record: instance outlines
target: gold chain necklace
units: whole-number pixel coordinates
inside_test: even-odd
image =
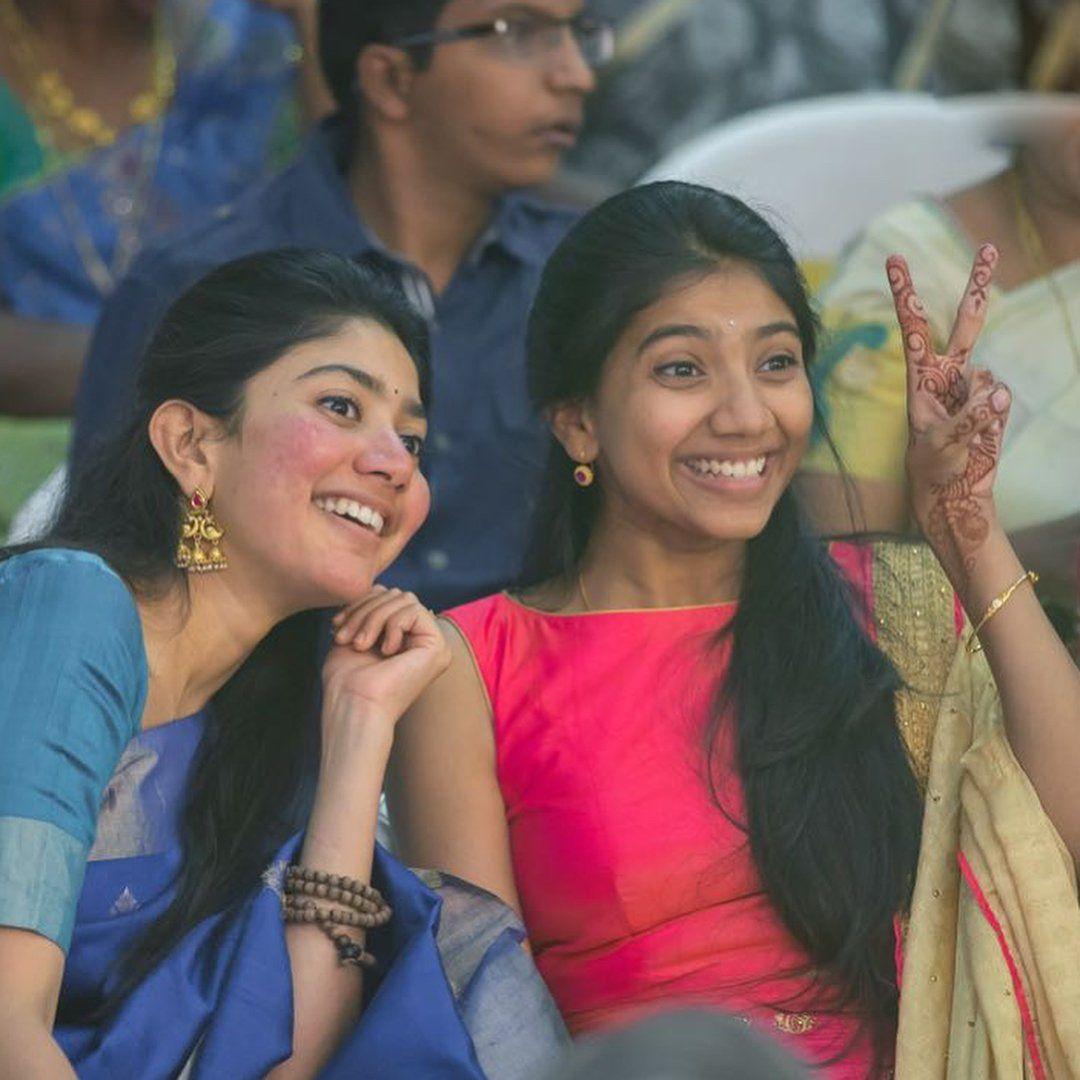
[[[1055,278],[1044,244],[1023,195],[1018,169],[1014,166],[1009,173],[1009,179],[1017,230],[1026,255],[1046,282],[1059,310],[1077,369],[1080,371],[1080,342],[1070,314],[1067,300]]]
[[[29,108],[41,125],[52,130],[63,129],[69,141],[84,149],[96,149],[108,146],[116,141],[118,133],[95,109],[78,104],[72,91],[56,67],[46,67],[41,49],[33,31],[19,11],[15,0],[0,0],[0,27],[8,43],[12,57],[30,94]],[[133,124],[145,123],[160,115],[168,105],[175,89],[176,57],[165,29],[165,19],[156,16],[154,23],[151,87],[132,98],[128,106],[128,114]]]

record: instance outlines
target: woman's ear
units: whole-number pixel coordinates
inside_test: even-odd
[[[183,493],[189,496],[197,486],[209,497],[213,494],[216,482],[214,445],[220,442],[223,433],[220,421],[204,413],[187,402],[175,399],[161,403],[151,416],[148,427],[149,440],[166,469],[172,474]]]
[[[593,463],[599,454],[599,444],[595,434],[595,426],[588,405],[581,401],[573,400],[560,403],[547,409],[547,419],[553,433],[571,459],[581,463]]]

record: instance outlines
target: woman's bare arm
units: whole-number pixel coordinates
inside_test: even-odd
[[[915,516],[958,593],[972,622],[977,625],[995,600],[1026,572],[998,521],[992,491],[1011,405],[1011,393],[987,371],[970,365],[970,356],[985,318],[988,289],[998,254],[990,244],[980,248],[945,352],[934,351],[925,316],[905,261],[894,255],[887,269],[904,341],[908,372],[909,442],[907,468]],[[979,630],[978,639],[984,648],[1001,698],[1007,735],[1018,760],[1031,780],[1046,811],[1076,861],[1080,861],[1080,801],[1076,794],[1076,778],[1080,771],[1080,673],[1046,617],[1031,587],[1025,581]]]
[[[65,960],[62,950],[54,942],[32,931],[0,926],[0,1080],[73,1080],[76,1074],[52,1035]]]
[[[487,889],[520,913],[520,904],[514,880],[505,808],[497,779],[494,735],[488,698],[467,643],[452,622],[439,620],[452,655],[450,667],[418,700],[399,723],[387,778],[387,792],[395,837],[404,860],[410,865],[444,870]]]

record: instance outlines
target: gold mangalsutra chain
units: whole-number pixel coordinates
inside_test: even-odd
[[[1014,165],[1009,174],[1016,227],[1025,252],[1038,272],[1045,280],[1059,310],[1077,369],[1080,370],[1080,342],[1070,314],[1067,300],[1053,276],[1053,271],[1044,244],[1024,198],[1018,169]]]
[[[116,141],[118,133],[95,109],[77,103],[73,92],[55,67],[47,67],[33,31],[19,11],[15,0],[0,0],[0,27],[7,41],[13,58],[31,95],[30,110],[45,127],[61,128],[81,146],[95,150],[108,146]],[[145,123],[164,113],[174,93],[176,77],[176,56],[165,28],[166,19],[155,15],[152,74],[150,87],[132,98],[128,106],[128,114],[133,124]]]

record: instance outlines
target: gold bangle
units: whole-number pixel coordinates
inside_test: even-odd
[[[977,636],[988,621],[1001,610],[1015,592],[1026,581],[1030,581],[1033,587],[1039,580],[1039,575],[1034,571],[1027,571],[1000,594],[992,600],[982,617],[972,631],[965,645],[965,649],[968,655],[973,655],[982,650],[982,645]]]

